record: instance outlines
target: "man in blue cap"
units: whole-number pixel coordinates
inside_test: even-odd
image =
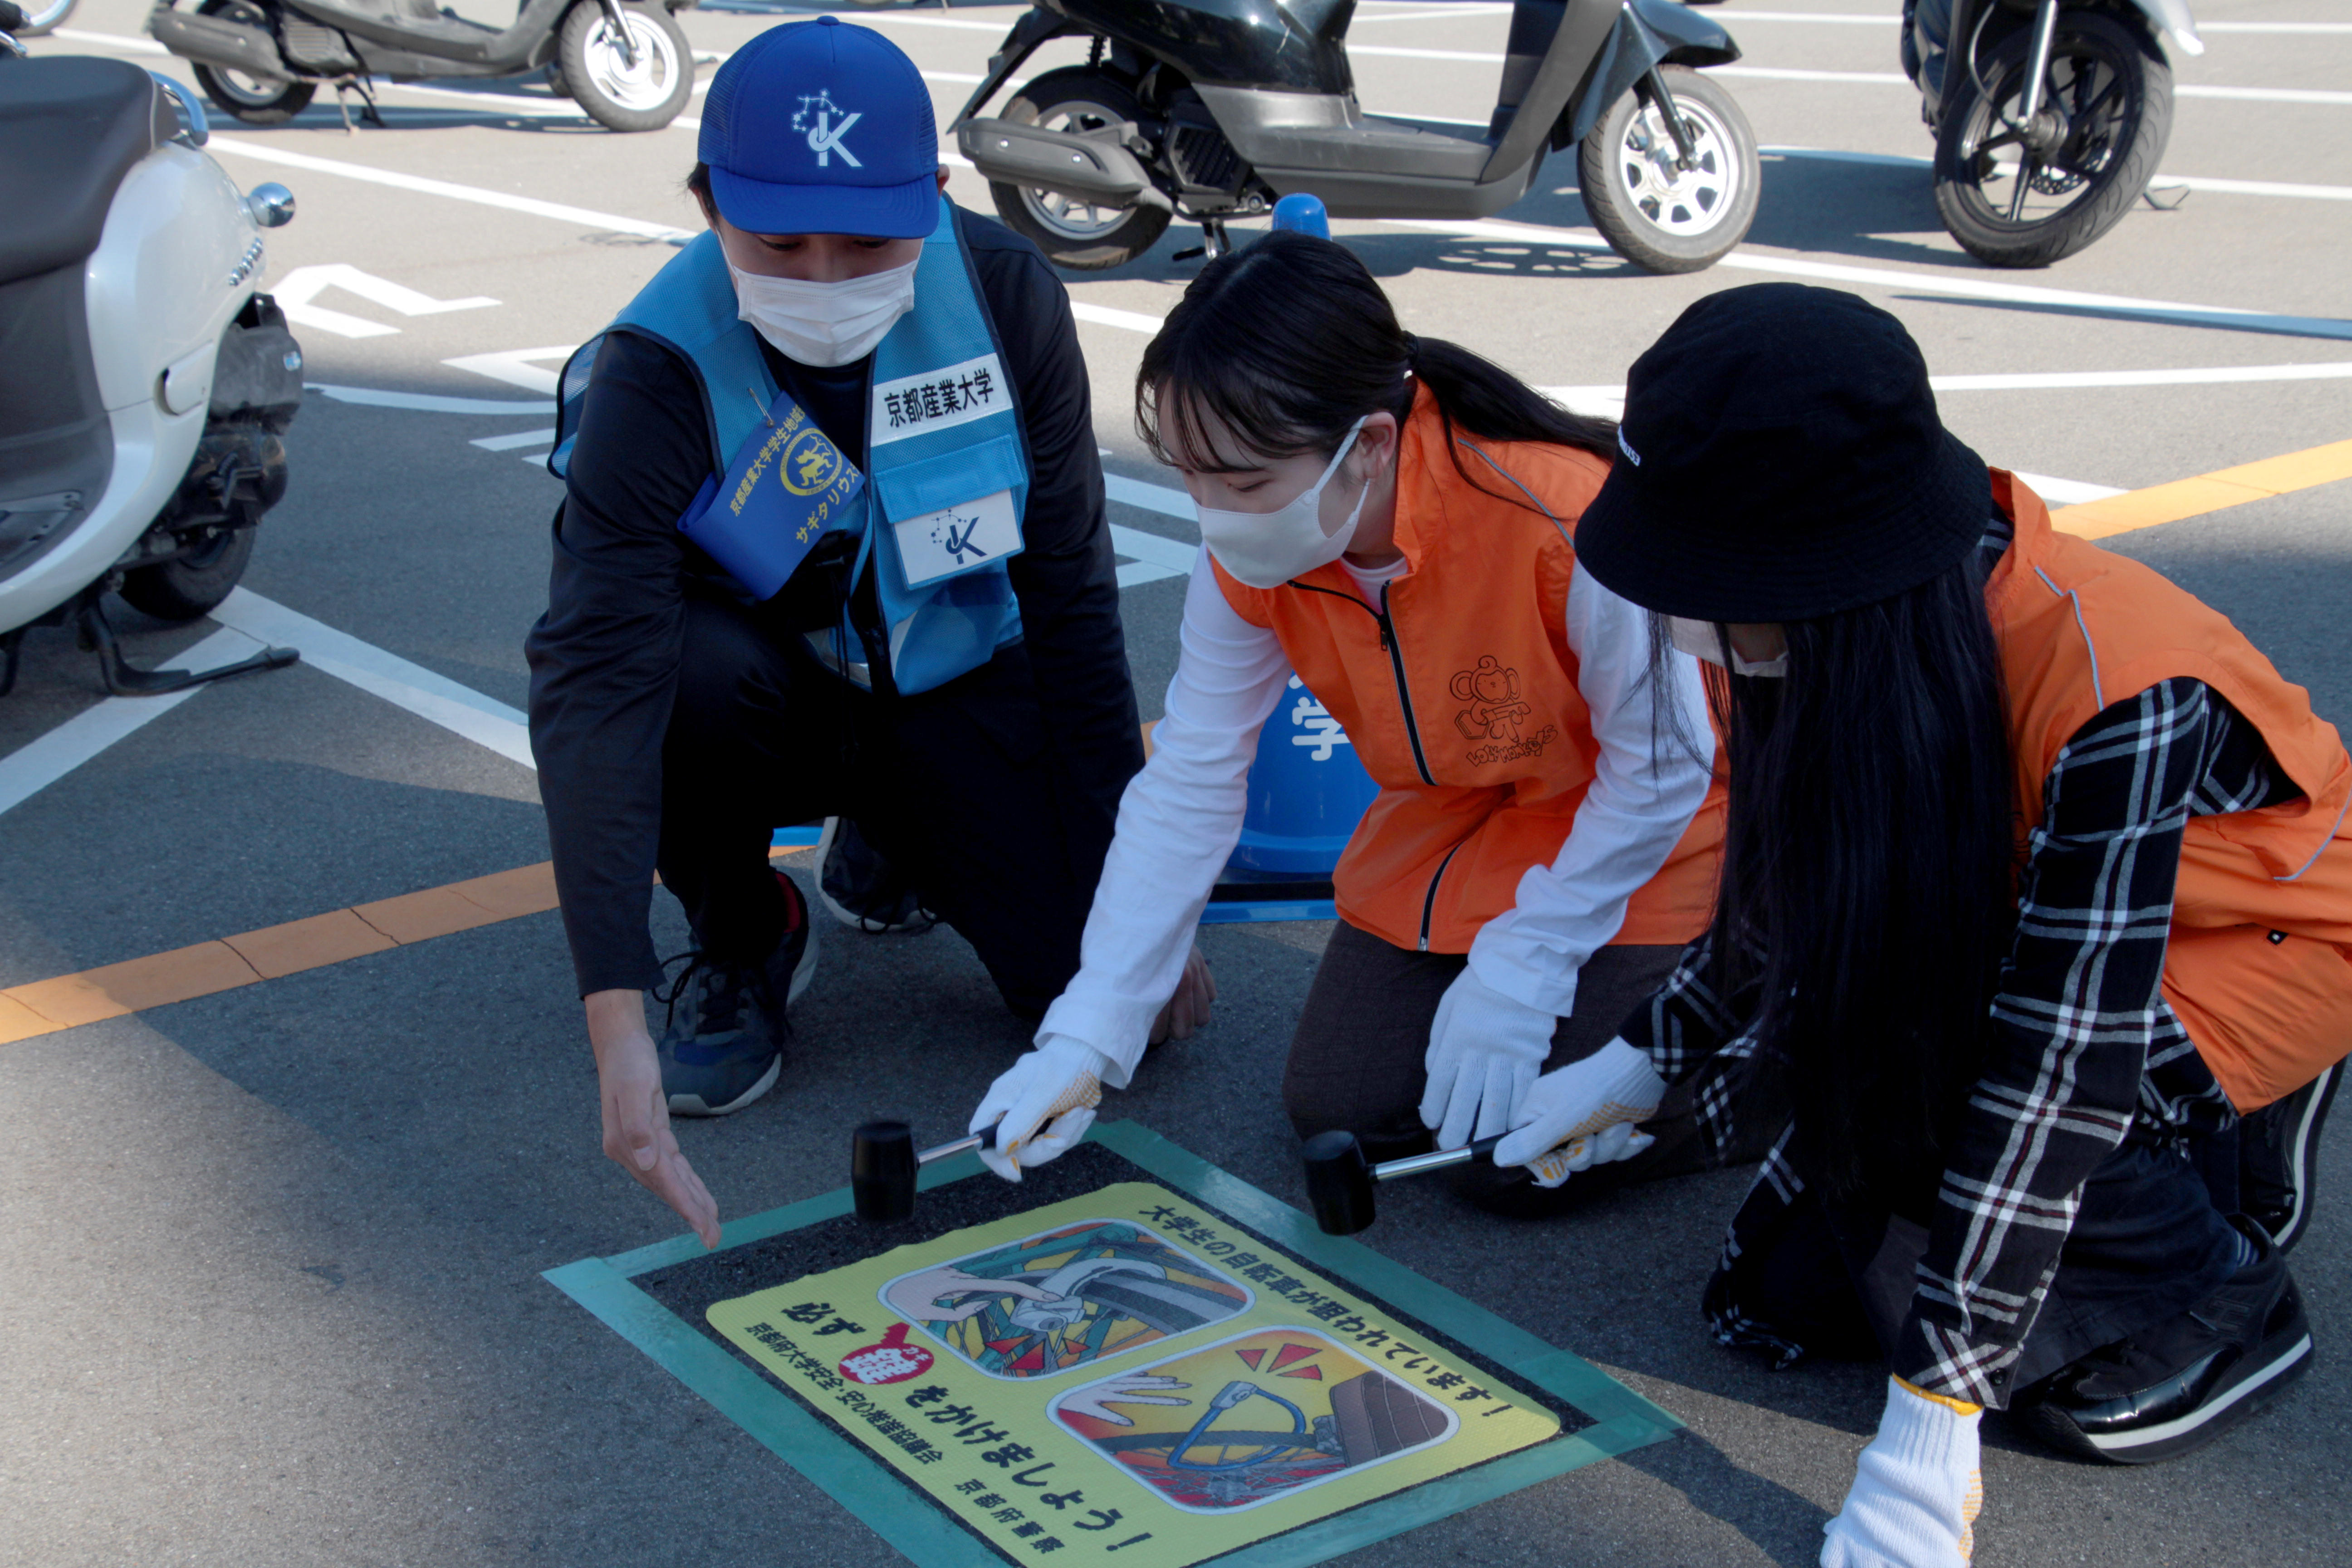
[[[751,1103],[779,1079],[787,1005],[810,978],[815,949],[806,900],[767,858],[775,826],[844,816],[977,951],[1010,1006],[1034,1017],[1068,981],[1124,784],[1142,763],[1085,368],[1065,290],[1030,242],[947,201],[931,101],[913,62],[878,34],[827,16],[764,32],[722,65],[709,91],[691,189],[709,224],[566,369],[554,469],[569,483],[556,522],[549,610],[530,632],[531,725],[563,912],[600,1075],[605,1152],[715,1243],[716,1205],[678,1153],[668,1114],[722,1115]],[[655,869],[685,907],[697,940],[657,1047],[647,1029],[642,994],[661,982],[646,924]],[[1169,1014],[1180,1032],[1206,1015],[1208,985],[1198,961]]]

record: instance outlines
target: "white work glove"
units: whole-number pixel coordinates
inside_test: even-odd
[[[1509,1130],[1513,1114],[1542,1069],[1558,1020],[1551,1015],[1493,990],[1466,966],[1444,994],[1435,1015],[1425,1056],[1426,1087],[1418,1112],[1424,1125],[1436,1131],[1436,1148],[1450,1149]]]
[[[1064,1037],[1053,1037],[1047,1046],[1028,1051],[991,1084],[967,1128],[975,1133],[993,1123],[998,1127],[994,1145],[979,1151],[982,1162],[1005,1179],[1018,1183],[1023,1166],[1041,1165],[1074,1145],[1091,1125],[1101,1097],[1101,1080],[1114,1066],[1102,1053]]]
[[[1973,1524],[1982,1502],[1979,1442],[1979,1407],[1917,1391],[1898,1379],[1890,1378],[1887,1405],[1876,1436],[1860,1454],[1854,1480],[1839,1514],[1826,1525],[1821,1568],[1966,1568],[1973,1551]]]
[[[1522,1100],[1512,1131],[1494,1151],[1496,1165],[1527,1165],[1540,1186],[1557,1187],[1576,1172],[1637,1154],[1655,1141],[1633,1125],[1655,1113],[1667,1087],[1645,1054],[1621,1039],[1612,1039],[1597,1053],[1539,1078]]]

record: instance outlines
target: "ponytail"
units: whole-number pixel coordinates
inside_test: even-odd
[[[1469,483],[1524,508],[1526,496],[1488,485],[1463,461],[1456,433],[1494,442],[1543,442],[1577,447],[1613,459],[1615,424],[1568,412],[1489,361],[1455,343],[1405,333],[1384,291],[1355,253],[1330,240],[1280,230],[1205,266],[1145,351],[1136,381],[1138,433],[1156,457],[1198,468],[1213,448],[1199,424],[1210,416],[1251,452],[1266,458],[1334,454],[1358,420],[1385,408],[1402,424],[1414,407],[1417,382],[1427,386],[1438,408],[1451,460]]]

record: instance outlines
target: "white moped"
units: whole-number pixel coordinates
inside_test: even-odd
[[[193,92],[121,60],[83,57],[26,58],[11,35],[26,15],[12,0],[0,0],[0,695],[13,687],[22,637],[32,626],[71,624],[100,658],[110,692],[143,695],[296,660],[294,649],[272,648],[220,669],[141,671],[124,662],[100,603],[109,590],[160,619],[192,620],[217,606],[235,586],[251,553],[255,526],[287,488],[284,433],[301,400],[301,353],[275,303],[256,286],[264,266],[263,231],[292,218],[293,196],[276,184],[243,195],[205,152],[205,118]]]

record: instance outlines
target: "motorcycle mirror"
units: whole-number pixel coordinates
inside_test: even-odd
[[[276,228],[289,223],[296,215],[295,196],[287,187],[274,181],[258,185],[244,198],[247,212],[257,226],[262,228]]]

